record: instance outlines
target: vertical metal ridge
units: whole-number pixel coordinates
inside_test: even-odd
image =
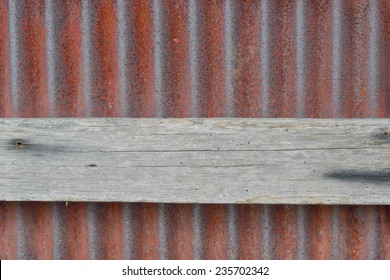
[[[265,213],[262,206],[258,205],[236,205],[237,211],[237,223],[236,227],[235,238],[238,239],[236,246],[238,251],[237,256],[240,259],[260,259],[264,257],[265,249],[264,250],[265,244],[261,241],[266,240],[266,234],[264,234],[264,230],[267,230],[267,223],[261,220]]]
[[[122,259],[124,256],[123,244],[124,245],[123,235],[125,231],[123,227],[123,203],[90,203],[88,209],[88,221],[89,259]]]
[[[189,117],[191,112],[191,87],[189,35],[188,24],[189,5],[188,1],[163,1],[161,7],[164,12],[162,16],[163,42],[162,46],[164,55],[163,63],[163,104],[164,112],[163,117]]]
[[[195,241],[193,223],[191,222],[194,214],[192,205],[186,204],[165,204],[166,214],[166,219],[164,220],[165,224],[162,228],[166,228],[165,243],[166,241],[166,252],[165,257],[160,254],[160,258],[171,259],[194,259],[194,243]]]
[[[43,0],[37,0],[33,1],[21,1],[11,8],[16,21],[11,23],[16,25],[15,31],[17,34],[17,42],[16,51],[18,54],[15,65],[19,74],[17,77],[17,91],[13,92],[15,96],[16,115],[22,117],[43,117],[48,115],[47,69],[46,68],[46,37],[44,17],[44,13],[45,9]]]
[[[223,14],[224,20],[224,51],[225,71],[226,79],[225,83],[226,89],[225,87],[226,101],[226,112],[227,116],[235,116],[235,108],[233,108],[234,90],[233,72],[234,54],[233,52],[234,48],[233,41],[234,33],[233,29],[234,29],[233,23],[234,13],[233,15],[234,7],[233,8],[234,3],[230,0],[226,0],[224,3],[224,9]]]
[[[23,224],[21,207],[21,203],[19,202],[15,202],[16,218],[15,216],[16,224],[16,258],[19,259],[23,259],[23,253],[25,246],[24,237]]]
[[[161,71],[157,53],[160,49],[158,41],[159,31],[158,14],[155,10],[155,6],[154,2],[142,0],[143,1],[127,1],[118,3],[119,14],[118,19],[119,21],[118,26],[122,30],[119,39],[119,46],[121,46],[119,53],[122,81],[121,79],[122,116],[129,117],[151,117],[156,116],[158,110],[162,110],[156,107],[161,102],[160,89],[160,85],[156,84],[161,77]]]
[[[229,257],[228,251],[229,247],[229,240],[228,217],[228,205],[221,205],[216,204],[212,205],[202,205],[202,228],[201,232],[203,244],[201,259],[228,259]]]
[[[341,117],[341,110],[342,110],[340,101],[341,97],[342,85],[342,56],[341,58],[342,50],[342,20],[341,18],[342,14],[341,5],[341,1],[332,1],[332,98],[333,100],[332,105],[333,109],[332,112],[332,116],[337,117]]]
[[[337,259],[351,259],[351,256],[348,252],[351,247],[351,244],[349,244],[349,240],[348,235],[350,225],[351,226],[348,222],[347,216],[349,211],[348,212],[349,209],[352,215],[353,208],[352,210],[349,206],[339,206],[337,210],[337,216],[338,234],[339,232],[337,243]]]
[[[189,12],[188,16],[189,36],[189,47],[191,84],[191,117],[199,117],[200,105],[198,101],[200,95],[198,82],[199,80],[199,52],[198,54],[199,46],[199,22],[198,1],[194,0],[189,0]]]
[[[45,2],[40,0],[38,1],[21,1],[17,3],[10,3],[9,29],[11,34],[10,42],[11,54],[11,66],[13,103],[15,114],[20,117],[47,117],[49,112],[49,105],[47,77],[46,37],[45,18]],[[17,257],[24,259],[53,259],[53,208],[51,203],[22,202],[17,204],[16,216],[17,232]]]
[[[134,21],[133,17],[134,17],[133,13],[129,12],[131,6],[129,1],[123,0],[116,0],[117,18],[118,42],[118,52],[119,84],[120,110],[120,116],[127,116],[131,115],[131,111],[132,105],[129,101],[130,98],[128,96],[131,91],[131,84],[129,76],[131,75],[130,60],[132,54],[130,50],[132,45],[135,45],[131,35],[132,27]]]
[[[90,57],[90,75],[89,79],[90,85],[89,99],[91,103],[91,114],[96,117],[115,117],[120,115],[120,107],[118,95],[119,88],[118,85],[119,80],[117,36],[117,11],[113,0],[107,1],[100,0],[94,1],[88,6],[89,12],[88,23],[93,25],[89,27],[90,37],[90,44],[88,49],[91,54]]]
[[[375,224],[372,223],[373,219],[370,215],[369,207],[365,206],[340,206],[338,209],[338,222],[339,226],[338,247],[338,253],[336,256],[337,259],[368,259],[368,240],[371,238],[368,236],[369,230],[367,229]]]
[[[369,221],[367,210],[367,206],[351,206],[346,209],[347,214],[346,215],[348,229],[345,237],[348,243],[347,256],[348,259],[367,259],[367,240],[366,236],[367,232],[367,227],[370,226]]]
[[[161,259],[168,259],[168,245],[166,244],[170,241],[166,240],[169,238],[168,234],[168,230],[167,228],[169,227],[168,222],[169,224],[168,217],[168,213],[167,205],[165,204],[158,204],[158,238],[158,243],[159,245],[158,249],[159,257]],[[171,250],[169,253],[172,253]]]
[[[123,248],[124,248],[123,239],[122,237],[124,232],[123,225],[123,203],[106,203],[104,204],[99,204],[99,213],[98,218],[99,232],[99,236],[100,252],[99,259],[123,259],[124,255]]]
[[[123,239],[122,237],[124,232],[123,225],[123,203],[92,203],[88,209],[88,226],[90,249],[89,254],[89,258],[94,259],[121,259],[124,257],[123,250]]]
[[[20,205],[20,219],[22,227],[19,228],[22,240],[17,240],[22,244],[20,254],[18,257],[24,259],[53,259],[53,225],[52,220],[53,212],[52,203],[44,202],[22,202]]]
[[[262,50],[267,50],[267,47],[261,48],[262,44],[266,44],[267,34],[262,35],[262,32],[268,33],[264,12],[264,4],[257,1],[250,1],[243,5],[234,1],[229,3],[228,15],[230,30],[229,32],[225,32],[229,39],[227,40],[229,47],[226,47],[227,55],[227,90],[230,94],[228,95],[229,107],[233,107],[229,110],[229,116],[242,117],[260,117],[264,115],[264,108],[262,92],[263,75],[266,70],[267,62],[267,54],[262,56]],[[262,255],[262,246],[261,242],[262,238],[261,225],[261,208],[257,205],[229,205],[229,259],[259,259]],[[261,60],[265,57],[264,61]]]
[[[64,224],[64,220],[60,218],[61,216],[61,210],[60,203],[53,203],[53,208],[52,212],[53,214],[52,218],[53,228],[53,258],[54,260],[58,260],[65,259],[65,254],[64,254],[66,246],[66,241],[65,243],[66,237],[66,232],[61,230],[67,226]]]
[[[270,43],[270,81],[271,79],[269,98],[269,117],[291,117],[296,116],[295,107],[296,109],[297,96],[296,79],[297,75],[296,70],[296,46],[295,42],[296,30],[296,1],[278,0],[269,0],[269,8],[270,14],[269,18],[271,30]]]
[[[83,84],[84,78],[83,69],[83,42],[83,20],[82,13],[83,11],[81,2],[77,0],[64,2],[56,0],[51,0],[46,2],[46,21],[51,23],[47,27],[47,43],[49,80],[50,102],[50,111],[49,113],[51,117],[81,117],[86,115]],[[59,259],[88,259],[91,254],[89,254],[89,233],[88,229],[87,204],[85,203],[63,202],[53,203],[53,238],[54,242],[53,251],[54,258]]]
[[[367,65],[368,69],[367,72],[368,74],[367,89],[369,97],[369,109],[372,115],[376,117],[380,117],[379,107],[378,100],[378,88],[380,87],[379,78],[379,66],[378,68],[379,60],[379,40],[378,36],[379,30],[379,24],[378,20],[379,16],[378,8],[378,4],[376,0],[372,0],[370,4],[369,11],[369,17],[368,52]]]
[[[107,1],[99,1],[84,3],[82,15],[83,21],[83,54],[90,53],[85,59],[87,70],[85,74],[87,83],[86,90],[87,99],[89,104],[87,114],[98,117],[113,117],[120,116],[122,109],[120,103],[120,88],[119,84],[120,80],[119,60],[118,19],[118,8],[113,0]],[[88,209],[88,215],[91,217],[92,223],[88,223],[88,232],[91,232],[89,239],[90,244],[89,256],[93,259],[122,259],[124,255],[123,244],[123,235],[124,231],[123,216],[123,204],[119,203],[108,203],[106,204],[93,204]]]
[[[340,206],[337,205],[332,207],[331,220],[331,229],[332,235],[331,242],[332,246],[331,251],[331,258],[329,259],[340,259],[341,251],[340,241],[341,231],[339,219],[340,213]],[[314,253],[313,251],[312,254]]]
[[[343,117],[361,117],[369,115],[369,103],[367,91],[367,77],[366,73],[367,65],[368,46],[367,42],[368,38],[368,10],[371,2],[361,0],[356,1],[343,1],[342,5],[343,43],[343,60],[344,62],[342,70],[343,85],[341,98],[342,114]]]
[[[200,117],[220,117],[227,116],[228,107],[226,93],[226,59],[224,47],[225,43],[225,23],[224,19],[225,13],[225,1],[219,1],[199,0],[199,50],[200,54],[199,77],[200,107]]]
[[[90,95],[91,89],[92,73],[92,65],[91,42],[91,22],[90,7],[89,9],[90,4],[90,0],[86,0],[81,2],[81,21],[82,43],[82,65],[83,97],[85,100],[86,107],[85,108],[85,116],[91,117],[92,111],[92,105],[91,107],[92,100]]]
[[[263,237],[261,241],[262,250],[262,254],[260,258],[258,259],[273,259],[272,252],[274,251],[272,251],[275,246],[274,242],[273,235],[274,234],[271,222],[272,216],[272,206],[270,205],[264,205],[260,206],[261,210],[260,223],[262,227],[260,234]]]
[[[123,240],[124,248],[123,257],[124,259],[128,259],[130,260],[135,259],[134,250],[134,245],[135,241],[134,236],[134,232],[133,227],[134,227],[132,219],[132,211],[131,204],[127,203],[124,204],[123,213],[123,226],[124,230],[123,235]]]
[[[153,56],[154,64],[154,70],[155,76],[154,78],[155,96],[156,107],[154,117],[162,117],[164,113],[162,104],[163,100],[163,71],[162,67],[163,63],[163,55],[162,48],[163,40],[161,23],[162,25],[162,17],[161,12],[162,14],[161,1],[159,0],[153,0],[153,22],[154,58]]]
[[[83,116],[85,113],[85,104],[82,92],[82,66],[82,38],[81,15],[81,4],[79,0],[75,0],[63,2],[56,0],[46,0],[45,17],[47,34],[46,38],[47,58],[48,80],[49,104],[49,115],[52,117],[72,117]]]
[[[98,259],[98,243],[97,222],[97,213],[96,215],[97,204],[95,203],[88,203],[87,210],[86,208],[87,214],[87,218],[88,240],[88,258],[92,260],[94,260]]]
[[[270,81],[270,62],[269,58],[270,54],[269,48],[269,35],[270,31],[269,20],[269,0],[262,0],[261,3],[260,18],[261,16],[260,23],[260,51],[261,75],[261,87],[262,91],[261,96],[261,102],[262,106],[261,108],[263,117],[269,117],[269,103],[270,95],[269,97]]]
[[[308,213],[307,208],[307,206],[299,205],[298,205],[296,210],[297,212],[297,250],[296,259],[302,260],[303,259],[308,259],[308,242],[307,244],[308,237],[306,229],[310,226],[309,225],[307,219],[308,218],[307,213]]]
[[[57,72],[55,60],[56,60],[55,38],[54,33],[59,31],[55,29],[53,16],[54,12],[54,6],[52,0],[45,0],[44,3],[45,8],[44,12],[44,16],[46,31],[46,49],[47,67],[46,65],[47,71],[47,78],[48,100],[49,116],[53,116],[52,111],[53,113],[54,102],[54,98],[53,94],[56,90],[56,76]]]
[[[379,225],[379,214],[375,206],[367,206],[368,210],[369,223],[368,223],[366,236],[367,242],[366,247],[367,245],[367,255],[365,259],[372,259],[374,260],[379,259],[380,255],[377,249],[375,248],[379,248],[380,244]]]
[[[10,59],[9,42],[10,38],[9,33],[9,23],[8,6],[5,1],[0,1],[0,117],[8,117],[12,116],[13,110],[11,92],[11,86],[10,63]]]
[[[306,42],[307,46],[303,53],[306,55],[306,63],[304,77],[305,75],[305,88],[304,96],[305,100],[298,101],[304,105],[305,113],[302,115],[308,117],[333,117],[335,113],[332,108],[338,112],[337,106],[339,97],[340,85],[340,35],[339,16],[340,18],[338,7],[334,1],[321,0],[315,2],[311,1],[307,2],[307,6],[302,16],[305,18]]]
[[[211,117],[226,116],[228,112],[226,89],[227,80],[226,75],[225,32],[225,1],[217,1],[199,0],[199,50],[200,55],[199,72],[199,80],[198,82],[200,95],[199,100],[200,117]],[[202,226],[201,224],[202,248],[200,257],[206,259],[228,259],[228,207],[225,205],[203,205],[201,208]]]
[[[53,259],[76,259],[83,260],[88,259],[88,244],[89,246],[88,237],[86,203],[64,202],[57,202],[53,204]]]
[[[296,60],[296,85],[296,116],[299,117],[305,117],[306,90],[305,92],[306,84],[306,78],[307,74],[305,72],[307,62],[305,54],[309,52],[305,48],[307,45],[307,41],[305,16],[307,12],[306,7],[303,0],[297,0],[295,16],[296,16],[295,23],[295,28]],[[314,93],[317,94],[317,92]]]
[[[0,202],[0,259],[4,260],[11,259],[17,259],[17,237],[18,235],[17,226],[16,203],[8,202]]]
[[[277,205],[272,207],[272,225],[274,232],[273,250],[274,254],[271,258],[274,259],[295,259],[299,256],[297,255],[298,249],[298,221],[298,215],[297,206],[293,205]]]
[[[159,250],[159,214],[158,212],[159,204],[142,203],[131,204],[132,233],[133,231],[134,239],[134,250],[133,254],[135,259],[160,259]]]
[[[200,204],[194,204],[193,207],[192,223],[193,231],[193,259],[197,260],[202,259],[202,253],[204,245],[202,241],[203,241],[202,234],[202,215],[201,211],[202,207]]]
[[[338,236],[334,229],[335,223],[332,219],[334,211],[333,206],[310,206],[305,209],[305,213],[307,214],[307,219],[306,230],[308,245],[307,259],[330,259],[334,258],[332,255],[334,250],[331,245],[337,242],[332,242],[334,236]]]
[[[381,259],[390,259],[390,229],[389,231],[390,225],[390,207],[388,206],[380,206],[376,208],[376,210],[379,215],[379,229],[378,227],[380,240],[378,243],[379,243],[379,247],[376,248],[376,250],[379,254],[378,258]]]
[[[20,71],[18,67],[19,53],[18,47],[19,43],[17,14],[17,7],[16,2],[12,1],[7,3],[8,5],[8,13],[9,47],[10,56],[9,59],[10,74],[11,90],[11,96],[13,113],[13,117],[16,116],[17,100],[17,93],[19,90],[18,80],[20,79]]]
[[[233,56],[233,63],[227,68],[231,68],[228,72],[228,76],[231,76],[230,81],[228,86],[233,93],[234,116],[239,117],[260,117],[263,115],[262,108],[261,83],[260,44],[261,31],[260,27],[261,23],[261,6],[259,1],[251,1],[239,8],[237,2],[233,7],[235,12],[232,17],[234,18],[234,41],[231,47],[226,49],[235,52],[228,56]]]
[[[239,255],[238,244],[238,220],[237,222],[238,216],[238,209],[237,205],[231,204],[229,204],[228,207],[228,222],[227,220],[228,226],[228,258],[231,259],[238,259]]]
[[[390,52],[388,51],[390,48],[390,37],[388,31],[390,28],[390,2],[385,0],[379,0],[378,7],[378,19],[380,34],[378,34],[378,39],[380,43],[379,59],[379,63],[377,66],[379,69],[379,78],[380,88],[378,88],[378,94],[377,98],[379,114],[380,117],[390,117],[390,93],[390,79],[388,78],[390,71]]]
[[[17,20],[16,16],[17,10],[16,3],[13,1],[8,2],[8,13],[9,47],[9,51],[10,55],[9,60],[9,64],[10,70],[9,70],[11,77],[10,76],[11,88],[11,95],[13,115],[14,117],[16,114],[17,96],[16,94],[19,89],[18,85],[18,81],[20,78],[20,72],[18,68],[18,61],[19,57],[18,44]]]
[[[88,212],[88,208],[86,203],[64,202],[55,203],[57,210],[57,214],[53,223],[55,223],[57,227],[57,232],[54,230],[55,238],[63,240],[55,241],[60,243],[59,249],[62,251],[58,252],[59,259],[89,259],[89,243]]]

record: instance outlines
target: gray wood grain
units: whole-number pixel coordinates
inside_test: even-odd
[[[25,201],[103,201],[193,203],[272,203],[327,204],[390,204],[390,119],[162,119],[0,119],[0,200]]]

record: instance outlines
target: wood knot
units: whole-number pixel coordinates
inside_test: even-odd
[[[17,149],[22,149],[27,147],[27,144],[22,140],[16,140],[15,145]]]

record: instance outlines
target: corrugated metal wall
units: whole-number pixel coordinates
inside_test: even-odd
[[[0,117],[212,117],[223,116],[246,117],[390,117],[390,0],[344,0],[340,1],[282,0],[156,0],[152,1],[142,0],[30,0],[10,1],[0,0]],[[0,202],[0,259],[158,259],[190,259],[195,258],[218,259],[303,259],[314,258],[337,259],[390,259],[390,206],[218,205],[172,205],[162,204],[80,203]]]

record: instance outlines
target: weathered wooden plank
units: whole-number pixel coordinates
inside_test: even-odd
[[[312,204],[390,204],[390,119],[231,119],[218,119],[0,119],[0,200],[79,201],[172,202],[189,203],[289,203]]]

